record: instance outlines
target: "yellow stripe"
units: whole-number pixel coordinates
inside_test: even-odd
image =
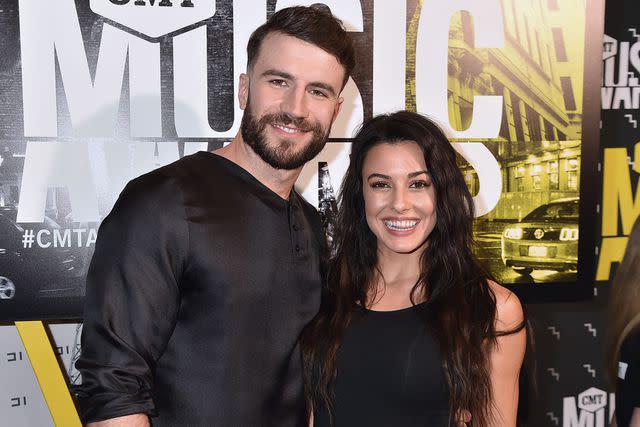
[[[19,321],[15,323],[29,358],[55,425],[63,427],[81,427],[81,423],[74,405],[67,385],[61,371],[42,321]]]

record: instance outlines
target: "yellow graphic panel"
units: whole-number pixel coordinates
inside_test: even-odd
[[[23,321],[14,323],[20,335],[53,420],[56,426],[73,427],[82,427],[66,383],[46,332],[43,323],[39,321]]]

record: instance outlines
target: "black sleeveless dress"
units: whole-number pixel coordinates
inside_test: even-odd
[[[637,329],[629,334],[624,340],[620,350],[618,370],[616,401],[616,411],[617,426],[622,427],[629,426],[633,413],[636,408],[640,408],[640,329]]]
[[[427,309],[424,303],[413,307],[389,312],[371,311],[358,306],[354,311],[352,321],[346,331],[336,361],[337,374],[331,390],[334,394],[332,415],[334,427],[358,426],[377,427],[447,426],[449,393],[436,343],[428,332],[419,311]],[[315,427],[331,427],[329,413],[322,402],[314,402]]]

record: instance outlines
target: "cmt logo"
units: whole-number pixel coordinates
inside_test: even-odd
[[[99,14],[128,28],[152,38],[157,38],[176,31],[212,17],[216,11],[215,0],[91,0],[90,5],[93,12]]]
[[[607,419],[609,422],[615,409],[615,400],[613,392],[608,395],[605,391],[592,387],[579,394],[577,397],[565,397],[563,400],[563,427],[605,427],[608,423],[605,424],[605,413],[608,402],[609,404],[609,415]]]

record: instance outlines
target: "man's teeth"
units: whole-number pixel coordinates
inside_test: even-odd
[[[302,131],[301,129],[291,128],[279,125],[273,125],[275,126],[283,131],[287,133],[301,133]]]
[[[384,222],[387,227],[393,230],[402,231],[412,229],[417,225],[419,221],[415,220],[386,220]]]

